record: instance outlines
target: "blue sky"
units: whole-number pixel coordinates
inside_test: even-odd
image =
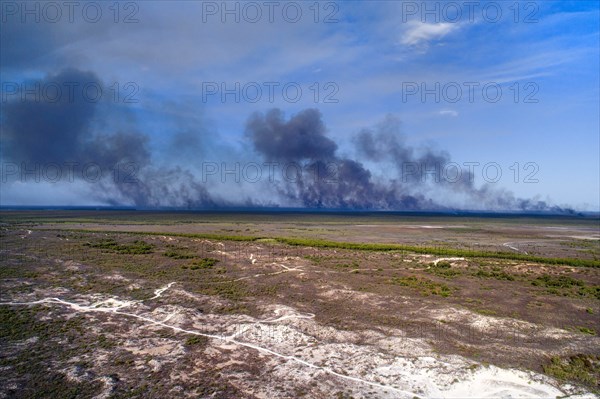
[[[447,2],[353,1],[320,3],[317,23],[314,2],[278,3],[272,24],[262,1],[255,3],[263,14],[255,24],[229,15],[221,21],[222,2],[134,2],[135,8],[121,9],[115,24],[113,11],[102,5],[103,17],[93,24],[76,12],[72,24],[65,16],[55,23],[20,20],[22,10],[3,9],[1,72],[4,92],[6,83],[45,78],[68,67],[95,73],[107,87],[116,82],[121,89],[129,81],[139,86],[135,105],[112,101],[104,123],[119,131],[122,118],[135,120],[135,128],[147,135],[154,165],[178,166],[197,174],[202,161],[250,162],[263,160],[244,134],[250,114],[279,107],[288,118],[308,108],[319,108],[329,138],[337,143],[337,156],[355,159],[369,168],[374,180],[391,180],[389,165],[360,158],[353,137],[364,128],[372,128],[391,114],[400,121],[399,135],[411,148],[446,152],[454,163],[479,163],[474,172],[476,186],[484,185],[482,166],[493,162],[500,166],[503,177],[493,184],[494,189],[511,191],[518,198],[534,198],[580,210],[600,210],[600,96],[599,1],[557,1],[515,2],[480,2],[471,15],[465,2],[454,2],[463,15],[457,16]],[[40,189],[51,204],[105,203],[88,184],[51,184],[19,181],[6,183],[0,202],[7,204],[38,204]],[[264,90],[258,102],[235,98],[202,93],[211,84],[235,89],[237,81],[243,88],[255,82]],[[222,196],[275,198],[257,186],[222,187],[212,182],[212,188]],[[298,102],[286,101],[280,89],[287,84],[299,85],[303,91]],[[278,82],[273,103],[267,97],[265,82]],[[501,87],[502,97],[495,103],[481,89],[487,84],[492,95]],[[172,150],[175,136],[195,143]],[[468,198],[460,200],[453,206],[471,208],[478,205]],[[126,24],[121,21],[132,10],[138,22]],[[439,102],[433,94],[420,97],[424,87],[440,94]],[[527,183],[522,180],[532,171],[537,182]],[[228,7],[243,9],[246,3],[228,2]],[[302,16],[293,24],[294,9],[301,8]],[[462,99],[454,103],[456,88],[462,88]],[[6,150],[2,154],[3,162],[14,162]],[[314,102],[314,87],[319,87],[320,101]],[[337,102],[322,102],[328,93]],[[515,183],[515,163],[521,171]],[[473,85],[473,102],[466,85]],[[334,21],[322,21],[332,12]],[[420,90],[409,95],[408,88]]]

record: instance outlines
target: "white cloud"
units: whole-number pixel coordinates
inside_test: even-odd
[[[427,23],[416,21],[409,21],[407,24],[407,28],[400,41],[402,44],[410,46],[427,46],[431,40],[437,40],[442,38],[459,27],[459,25],[455,23]]]
[[[443,116],[447,116],[456,117],[460,114],[458,112],[453,110],[448,110],[447,109],[439,111],[439,115]]]

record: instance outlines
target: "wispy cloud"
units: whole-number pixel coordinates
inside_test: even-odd
[[[430,42],[434,40],[440,40],[453,31],[458,30],[459,25],[455,23],[428,23],[417,21],[410,21],[406,24],[407,28],[400,39],[400,43],[407,46],[428,47]]]

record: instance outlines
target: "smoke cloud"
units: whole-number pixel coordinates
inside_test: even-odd
[[[49,75],[43,79],[25,82],[21,87],[21,91],[28,90],[27,96],[19,93],[8,101],[3,101],[2,134],[2,160],[16,164],[26,172],[40,170],[52,165],[63,171],[68,170],[73,179],[91,181],[97,185],[94,191],[99,199],[111,205],[131,204],[142,207],[172,206],[183,207],[209,207],[218,205],[191,172],[180,167],[166,168],[154,166],[148,136],[138,131],[130,115],[123,116],[123,111],[115,104],[98,96],[96,88],[105,93],[109,92],[95,73],[73,69],[65,69],[54,75]],[[114,125],[123,130],[110,131]]]
[[[408,145],[401,132],[399,120],[390,116],[374,127],[360,130],[352,139],[357,159],[340,155],[341,145],[330,137],[320,111],[316,109],[305,109],[287,119],[281,109],[253,113],[246,121],[244,138],[252,145],[253,153],[240,151],[219,142],[196,114],[188,122],[177,120],[179,131],[170,132],[171,141],[159,151],[153,150],[151,137],[144,133],[136,119],[120,105],[104,99],[97,101],[91,99],[82,88],[94,86],[107,93],[107,89],[96,73],[70,68],[38,80],[24,82],[24,88],[45,88],[62,88],[61,96],[49,98],[32,95],[18,96],[3,102],[1,159],[27,169],[41,164],[74,165],[74,176],[81,180],[87,166],[92,165],[102,173],[102,178],[94,181],[95,199],[110,205],[134,205],[138,207],[161,207],[206,208],[261,205],[317,208],[392,210],[448,210],[453,207],[441,200],[449,195],[462,198],[466,204],[477,204],[479,209],[547,211],[566,211],[537,200],[515,198],[512,193],[485,185],[476,188],[472,172],[461,168],[455,171],[458,177],[452,181],[423,179],[423,169],[448,165],[453,161],[448,153],[427,148],[418,150]],[[219,155],[215,148],[243,156],[246,163],[258,161],[284,166],[284,172],[264,187],[262,200],[256,197],[258,189],[229,182],[231,194],[226,201],[198,177],[198,167],[207,153]]]
[[[462,168],[452,161],[449,153],[428,148],[419,151],[407,145],[401,132],[399,120],[390,115],[373,129],[363,129],[352,138],[359,157],[366,162],[391,164],[394,168],[386,169],[386,173],[378,178],[359,161],[337,155],[339,145],[326,135],[327,131],[318,110],[308,109],[298,113],[285,122],[282,110],[274,109],[264,113],[256,113],[249,118],[246,127],[246,136],[252,143],[253,147],[266,161],[297,165],[300,170],[295,179],[285,179],[278,187],[279,193],[291,201],[305,207],[405,210],[450,210],[450,206],[434,198],[444,198],[448,192],[461,197],[468,203],[482,205],[488,209],[568,212],[560,207],[551,207],[543,201],[515,198],[511,192],[493,188],[488,184],[476,189],[472,171]],[[441,168],[451,164],[456,170],[451,180],[442,177]],[[429,170],[437,171],[437,176],[428,179],[423,176]]]

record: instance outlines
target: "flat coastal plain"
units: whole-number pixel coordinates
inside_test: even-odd
[[[18,211],[2,210],[0,218],[0,398],[70,397],[87,398],[372,398],[560,397],[595,398],[600,392],[600,223],[597,216],[576,216],[372,213],[246,212],[179,212],[62,210]]]

